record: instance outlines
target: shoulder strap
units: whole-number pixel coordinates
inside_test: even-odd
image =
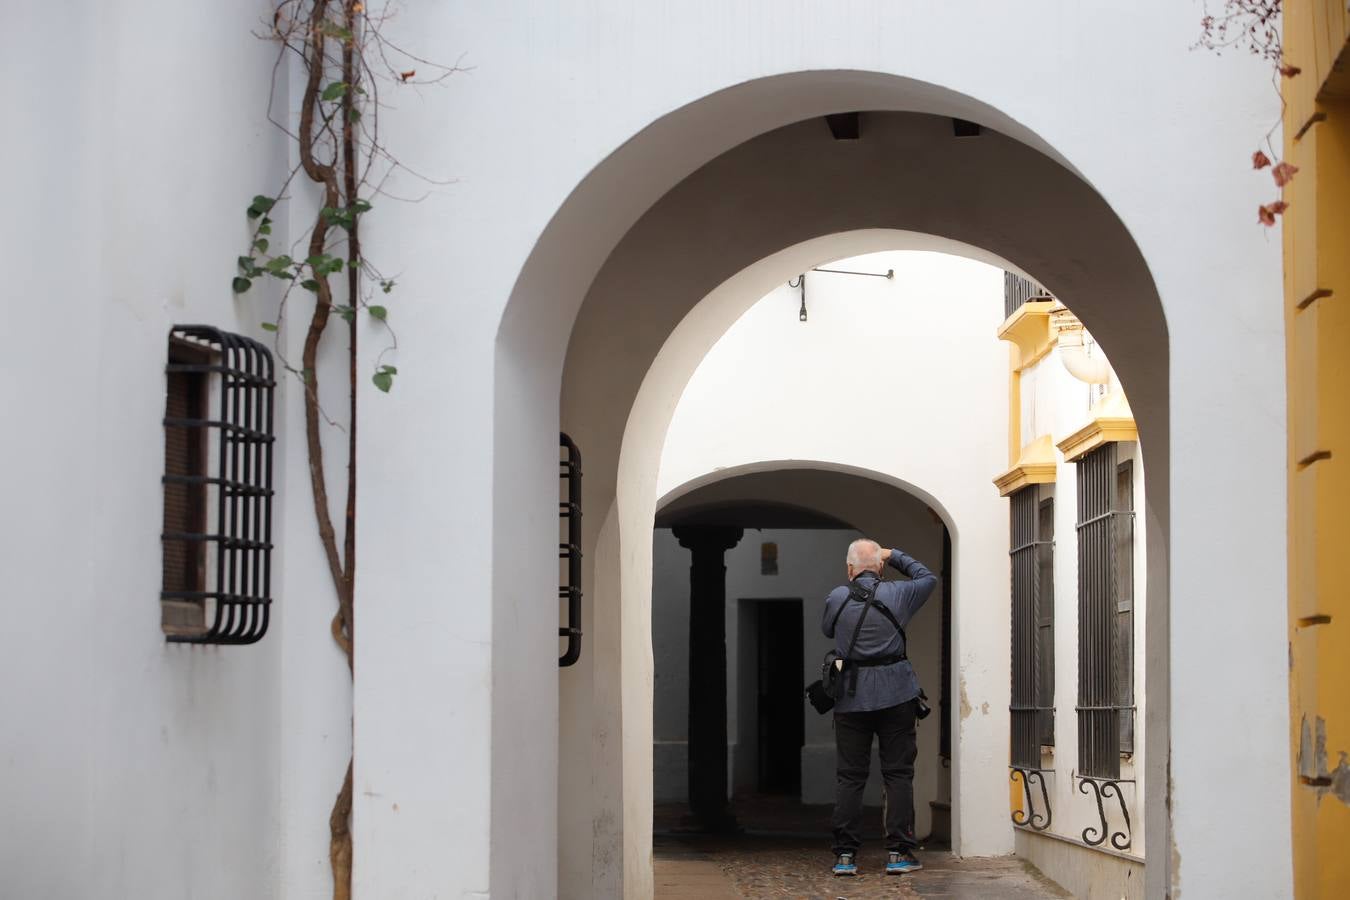
[[[881,613],[896,629],[901,637],[903,644],[903,650],[907,653],[907,634],[894,615],[887,607],[875,598],[875,588],[871,591],[859,588],[855,591],[856,585],[850,587],[849,594],[836,612],[831,624],[831,632],[835,631],[843,611],[850,600],[855,600],[877,608]],[[857,628],[855,632],[853,639],[850,643],[847,655],[851,655],[853,647],[857,637]],[[860,616],[858,625],[860,629],[863,616]]]
[[[884,604],[872,597],[867,601],[869,605],[875,606],[884,617],[895,627],[902,639],[903,645],[903,650],[907,653],[907,636],[905,631],[891,611]]]
[[[855,625],[851,638],[844,656],[845,661],[851,659],[856,643],[859,637],[861,628],[868,611],[871,608],[870,595],[869,600],[864,606]]]

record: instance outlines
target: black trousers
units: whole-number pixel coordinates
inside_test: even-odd
[[[836,713],[834,717],[837,779],[835,808],[832,820],[834,853],[856,852],[861,844],[863,795],[869,771],[873,736],[880,742],[880,764],[885,796],[885,841],[887,851],[916,848],[913,779],[917,751],[915,726],[917,703],[912,700],[899,705],[875,711]]]

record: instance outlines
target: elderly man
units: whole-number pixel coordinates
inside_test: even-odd
[[[915,856],[913,785],[914,764],[917,753],[915,727],[921,687],[907,657],[904,628],[925,603],[939,580],[924,565],[898,550],[884,550],[874,541],[862,539],[853,542],[846,553],[849,584],[834,589],[826,600],[822,622],[822,633],[835,640],[838,654],[843,661],[842,686],[834,708],[837,780],[833,828],[834,875],[856,875],[856,854],[860,845],[863,793],[869,770],[873,735],[878,738],[885,797],[885,839],[888,852],[887,874],[900,874],[922,868]],[[883,581],[880,576],[885,562],[901,572],[909,581]]]

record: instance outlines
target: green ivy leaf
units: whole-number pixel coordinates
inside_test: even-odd
[[[349,306],[335,306],[334,309],[341,318],[348,322],[354,321],[355,316],[355,309]]]
[[[276,199],[261,195],[256,194],[247,210],[247,214],[250,219],[258,219],[271,210],[275,204]],[[264,219],[264,225],[268,220]]]
[[[382,365],[380,368],[381,371],[384,371],[392,375],[397,373],[398,370],[394,366],[390,365]]]
[[[368,307],[368,311],[371,316],[382,321],[386,320],[387,316],[387,310],[384,306],[376,305],[372,305]]]
[[[353,213],[359,215],[369,211],[372,207],[372,204],[366,200],[362,199],[358,199],[353,203],[351,204],[350,209]]]
[[[380,286],[384,294],[390,294],[396,283],[393,279],[380,281]]]
[[[232,289],[234,293],[241,294],[249,290],[252,281],[248,278],[240,276],[235,276],[232,281]]]
[[[264,238],[259,238],[253,242],[253,246],[259,253],[266,253],[270,243]]]
[[[361,111],[353,106],[349,111],[348,118],[350,122],[355,123],[359,121],[361,117]]]
[[[317,293],[318,292],[319,284],[317,280],[313,279],[307,279],[299,283],[301,287],[306,290]]]
[[[392,387],[393,379],[393,373],[386,371],[387,367],[378,371],[372,376],[372,380],[375,386],[383,392],[388,393]]]
[[[295,277],[289,270],[296,263],[287,255],[282,255],[267,261],[263,268],[267,273],[279,278],[286,279]]]
[[[246,275],[253,275],[257,269],[254,259],[250,256],[238,256],[237,261],[238,268]]]
[[[329,84],[323,91],[320,98],[325,101],[334,101],[341,97],[348,90],[348,83],[339,81]]]
[[[278,332],[278,327],[275,323],[271,322],[264,322],[259,325],[263,329],[270,332]]]

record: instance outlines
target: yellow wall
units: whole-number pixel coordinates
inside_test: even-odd
[[[1345,52],[1350,25],[1343,0],[1285,0],[1284,45],[1286,61],[1303,69],[1296,77],[1283,79],[1285,158],[1300,170],[1283,195],[1290,204],[1283,221],[1289,406],[1289,454],[1290,628],[1293,844],[1296,897],[1323,899],[1350,897],[1350,767],[1341,754],[1350,752],[1350,72],[1335,70],[1338,59],[1350,70],[1350,55]]]

